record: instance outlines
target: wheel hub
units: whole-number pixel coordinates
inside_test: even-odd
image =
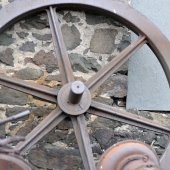
[[[91,102],[91,96],[90,92],[86,86],[80,81],[73,81],[75,82],[69,83],[67,84],[62,87],[58,94],[58,104],[61,109],[66,113],[70,115],[78,115],[82,114],[87,111],[90,106]]]

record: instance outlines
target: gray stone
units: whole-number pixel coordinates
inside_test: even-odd
[[[102,94],[106,94],[111,97],[119,98],[123,98],[126,97],[127,93],[127,77],[126,75],[122,75],[118,74],[119,75],[113,75],[108,78],[110,79],[107,79],[103,85],[99,88],[99,93]]]
[[[14,60],[13,53],[13,49],[9,48],[6,49],[6,50],[1,53],[0,54],[0,62],[7,65],[12,66],[14,66]]]
[[[72,123],[70,119],[68,118],[62,121],[62,122],[58,124],[56,128],[60,130],[67,130],[71,128],[72,128]]]
[[[42,75],[43,77],[43,71],[39,69],[36,69],[27,67],[27,68],[22,69],[17,72],[16,72],[15,76],[18,78],[25,80],[35,80],[41,77]]]
[[[92,70],[96,72],[100,70],[101,68],[101,67],[95,58],[90,57],[86,57],[84,61],[84,62],[86,66],[89,70]]]
[[[83,55],[86,55],[90,49],[91,48],[88,48],[84,50]]]
[[[49,52],[47,53],[43,50],[40,51],[36,54],[35,55],[33,59],[32,59],[35,64],[39,66],[44,65],[46,66],[46,69],[48,73],[50,73],[57,69],[58,67],[57,59],[55,57],[53,53],[54,52]]]
[[[115,42],[115,38],[117,34],[117,30],[111,29],[96,29],[94,34],[91,40],[90,44],[90,48],[91,52],[103,54],[111,54],[116,48]]]
[[[27,103],[28,95],[24,93],[11,89],[7,88],[2,86],[0,90],[0,103],[4,104],[17,105],[25,105]]]
[[[28,42],[23,43],[21,47],[18,49],[25,52],[35,52],[35,48],[36,44],[35,43],[31,41],[26,41]]]
[[[82,61],[84,61],[81,55],[73,53],[69,55],[69,56],[71,60],[72,67],[74,71],[79,71],[84,73],[88,73],[89,71],[86,67],[84,62]]]
[[[102,149],[98,143],[94,143],[93,142],[92,147],[93,154],[96,153],[100,155],[102,155],[103,151],[102,153]]]
[[[93,135],[94,137],[100,145],[102,149],[107,149],[109,146],[111,140],[114,136],[114,131],[112,129],[108,129],[104,128],[106,129],[97,129],[94,133]]]
[[[102,127],[102,129],[105,128],[114,129],[122,125],[121,124],[121,123],[115,120],[112,120],[100,117],[97,117],[95,120],[88,125],[89,126],[94,130],[97,128],[101,129]]]
[[[38,123],[36,119],[32,122],[25,122],[27,123],[23,125],[25,126],[23,126],[18,130],[16,135],[20,136],[24,136],[24,137],[34,129],[39,123],[39,121]]]
[[[156,138],[156,134],[155,133],[151,131],[146,131],[148,132],[144,132],[142,138],[147,144],[149,144],[153,142]]]
[[[51,143],[50,144],[57,142],[58,141],[65,141],[66,137],[68,133],[68,131],[66,130],[61,130],[55,129],[53,130],[40,141],[41,142]]]
[[[62,29],[62,33],[63,35],[64,41],[68,50],[72,50],[76,48],[76,47],[80,45],[81,41],[80,37],[80,33],[79,30],[74,26],[76,25],[69,26],[66,24],[64,24],[61,29]]]
[[[6,124],[2,125],[0,127],[0,139],[5,138],[6,138],[7,135],[6,130]],[[5,110],[5,108],[3,106],[1,109],[0,107],[0,111],[4,112]],[[2,120],[2,117],[1,118]]]
[[[122,39],[119,45],[118,46],[118,50],[121,52],[122,51],[131,44],[131,35],[125,35],[127,34],[123,35]]]
[[[3,33],[4,34],[0,34],[0,45],[4,46],[8,46],[12,44],[13,42],[14,44],[15,39],[11,37],[13,36],[11,34]]]
[[[25,58],[24,61],[25,64],[29,63],[33,63],[33,59],[31,58]]]
[[[78,150],[76,149],[65,148],[61,148],[56,146],[50,145],[49,144],[44,147],[46,148],[38,148],[32,149],[29,153],[28,159],[30,163],[39,169],[41,168],[46,169],[67,170],[71,169],[74,170],[80,169],[82,168],[82,164],[80,155]]]
[[[164,135],[162,136],[157,136],[157,139],[158,145],[162,147],[162,148],[166,148],[166,144],[167,146],[169,139],[167,138],[169,137]]]
[[[40,118],[40,117],[44,117],[43,116],[48,114],[54,109],[52,109],[48,107],[45,107],[41,106],[43,107],[38,107],[32,108],[32,112],[35,113],[33,114]]]
[[[72,132],[68,134],[66,140],[65,141],[68,146],[73,147],[78,149],[78,146],[76,137],[74,132],[72,130]]]
[[[139,130],[140,129],[133,126],[127,125],[125,126],[127,127],[123,127],[126,125],[122,125],[121,127],[115,129],[114,132],[115,137],[117,140],[118,141],[127,140],[131,139],[136,140],[145,141],[145,139],[142,139],[143,135],[143,131]]]
[[[49,81],[56,81],[61,82],[61,75],[59,74],[55,75],[48,75],[46,79],[44,80]]]
[[[29,34],[25,32],[17,32],[16,34],[22,39],[26,38]]]
[[[41,35],[43,34],[32,33],[33,37],[34,37],[39,40],[42,41],[50,41],[52,39],[52,35],[51,34],[47,34]]]
[[[9,3],[16,1],[14,0],[8,0]]]
[[[111,105],[112,107],[113,103],[113,99],[109,98],[106,98],[98,96],[94,98],[93,99],[93,100],[104,104]]]
[[[1,138],[6,138],[6,134],[7,134],[5,130],[5,125],[1,125],[0,128],[0,138],[3,139]]]
[[[21,28],[23,29],[27,29],[29,30],[33,28],[41,30],[47,27],[49,27],[49,26],[48,22],[47,17],[43,17],[43,20],[39,14],[38,16],[34,16],[30,17],[23,22],[20,23]]]
[[[69,56],[71,60],[72,66],[74,71],[79,71],[84,73],[88,73],[90,71],[88,70],[98,71],[101,67],[98,63],[96,59],[95,58],[87,57],[86,58],[79,54],[75,53],[71,53]]]
[[[159,157],[160,159],[162,155],[163,155],[165,151],[166,150],[159,147],[156,147],[155,149],[156,153]]]
[[[63,16],[63,18],[67,23],[71,23],[69,22],[74,23],[80,22],[80,18],[76,17],[78,16],[74,16],[69,12],[67,13]]]

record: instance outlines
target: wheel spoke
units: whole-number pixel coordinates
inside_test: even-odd
[[[86,82],[86,86],[90,89],[91,92],[93,92],[104,83],[104,81],[108,79],[115,71],[129,59],[132,55],[134,53],[142,47],[146,42],[146,37],[144,36],[139,36],[138,40],[129,45],[126,49],[122,51],[119,55],[112,59],[112,61],[110,62],[91,78]]]
[[[15,148],[16,152],[19,153],[23,153],[27,151],[28,150],[41,139],[53,129],[63,120],[66,118],[66,115],[61,113],[63,112],[58,108],[53,111],[37,126],[27,135],[25,140],[24,142],[20,142]]]
[[[80,153],[83,161],[84,167],[87,170],[94,170],[96,169],[95,166],[92,150],[90,145],[90,141],[89,136],[87,130],[86,124],[85,123],[85,119],[84,115],[81,115],[77,117],[72,117],[72,121],[75,133],[79,147]]]
[[[30,83],[22,80],[10,77],[7,76],[3,74],[0,74],[0,85],[11,88],[15,90],[29,94],[34,96],[51,102],[56,103],[57,99],[57,95],[58,91],[55,89],[54,89],[40,85],[34,83]]]
[[[154,122],[146,118],[130,113],[120,108],[110,106],[93,101],[92,102],[90,109],[88,110],[88,114],[89,113],[102,117],[114,120],[117,120],[125,123],[130,124],[134,126],[144,128],[149,130],[166,134],[170,133],[170,129],[167,127],[163,126],[160,124],[156,122]]]
[[[68,82],[70,82],[74,80],[73,73],[71,65],[67,52],[63,38],[60,26],[57,15],[55,8],[51,7],[47,11],[48,16],[53,39],[55,54],[58,62],[58,66],[61,74],[62,79],[62,83],[64,84]]]

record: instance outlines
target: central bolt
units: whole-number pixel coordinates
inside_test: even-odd
[[[78,104],[80,101],[85,90],[85,85],[80,81],[76,81],[72,83],[71,86],[69,96],[69,102],[73,104]]]

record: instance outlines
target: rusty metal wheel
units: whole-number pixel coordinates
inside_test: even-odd
[[[31,169],[28,164],[21,159],[22,158],[17,157],[17,155],[10,155],[4,154],[0,154],[0,169],[3,170],[11,170],[9,169],[14,170],[31,170]]]
[[[170,129],[141,117],[140,117],[117,108],[112,107],[93,101],[91,95],[110,76],[137,51],[146,43],[153,51],[160,62],[170,84],[170,43],[158,29],[142,15],[132,8],[120,2],[107,0],[100,0],[96,1],[86,0],[50,0],[46,1],[38,0],[34,1],[30,0],[23,0],[25,1],[16,0],[15,2],[0,10],[0,16],[5,16],[0,19],[0,32],[4,31],[5,29],[18,20],[31,13],[43,10],[47,11],[50,26],[53,38],[54,47],[59,69],[62,77],[62,82],[63,86],[59,92],[57,90],[39,85],[32,84],[0,74],[0,84],[7,87],[29,94],[52,103],[58,103],[58,107],[53,111],[30,133],[26,136],[26,140],[18,144],[15,149],[20,154],[27,151],[43,137],[51,131],[58,124],[67,117],[71,118],[85,169],[88,170],[95,170],[95,163],[93,159],[92,149],[91,149],[89,136],[87,132],[85,117],[86,112],[102,117],[114,120],[115,119],[136,126],[167,134],[170,134]],[[75,81],[72,69],[64,43],[56,11],[60,9],[81,9],[102,12],[107,15],[112,17],[126,26],[138,35],[138,39],[130,45],[95,75],[84,84],[79,81]],[[168,145],[167,149],[161,159],[161,163],[163,170],[168,170],[168,161],[170,154],[170,145]]]

